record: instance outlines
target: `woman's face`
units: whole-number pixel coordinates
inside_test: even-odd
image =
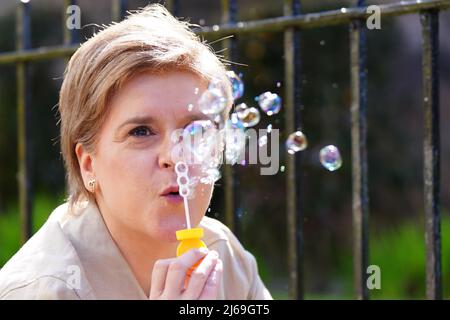
[[[182,197],[168,194],[176,187],[176,175],[171,157],[173,143],[171,137],[173,131],[184,127],[195,120],[208,118],[200,112],[196,103],[206,86],[198,77],[191,73],[178,71],[170,71],[162,75],[144,73],[136,76],[129,81],[113,96],[109,106],[109,114],[100,132],[96,153],[92,157],[92,169],[97,181],[96,198],[106,220],[114,221],[114,224],[142,234],[158,241],[176,241],[175,231],[187,228]],[[194,198],[189,200],[192,227],[196,226],[204,215],[209,205],[213,189],[212,185],[198,184],[194,191]],[[191,104],[195,105],[192,109],[187,106]]]

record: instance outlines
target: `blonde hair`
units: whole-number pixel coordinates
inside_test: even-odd
[[[170,70],[180,70],[192,72],[208,82],[218,79],[226,84],[228,101],[232,101],[230,84],[227,78],[225,66],[210,48],[195,35],[189,23],[176,20],[162,5],[152,4],[129,15],[122,22],[113,24],[105,28],[81,45],[71,58],[66,69],[59,100],[61,150],[66,170],[70,206],[83,198],[94,200],[94,196],[85,187],[81,174],[75,147],[77,143],[81,143],[87,152],[94,153],[99,131],[107,116],[108,103],[113,95],[125,82],[138,73],[146,71],[158,73]],[[226,112],[232,107],[230,102]]]

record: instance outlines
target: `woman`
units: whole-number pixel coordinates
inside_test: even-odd
[[[162,5],[151,5],[124,20],[103,30],[84,43],[73,55],[66,70],[59,103],[62,154],[65,164],[69,189],[68,201],[55,209],[43,226],[0,271],[0,299],[272,299],[259,276],[255,258],[244,249],[229,229],[218,221],[204,216],[212,196],[213,185],[199,184],[195,190],[195,197],[189,201],[192,225],[202,227],[205,233],[203,239],[209,250],[193,249],[175,259],[177,243],[175,231],[186,228],[182,197],[179,195],[171,152],[173,145],[170,134],[195,120],[206,118],[195,103],[213,79],[219,79],[227,84],[226,92],[231,102],[231,91],[224,66],[209,48],[198,39],[185,22],[177,21]],[[186,271],[198,261],[202,261],[191,275],[185,287]],[[231,106],[230,102],[223,114],[227,115]]]

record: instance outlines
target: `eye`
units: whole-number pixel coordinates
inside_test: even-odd
[[[129,135],[137,137],[148,136],[155,134],[147,127],[145,126],[140,126],[133,129],[129,132]]]

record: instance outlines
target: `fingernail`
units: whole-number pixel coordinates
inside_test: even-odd
[[[199,248],[199,250],[201,253],[206,255],[209,251],[207,248],[203,247]]]

